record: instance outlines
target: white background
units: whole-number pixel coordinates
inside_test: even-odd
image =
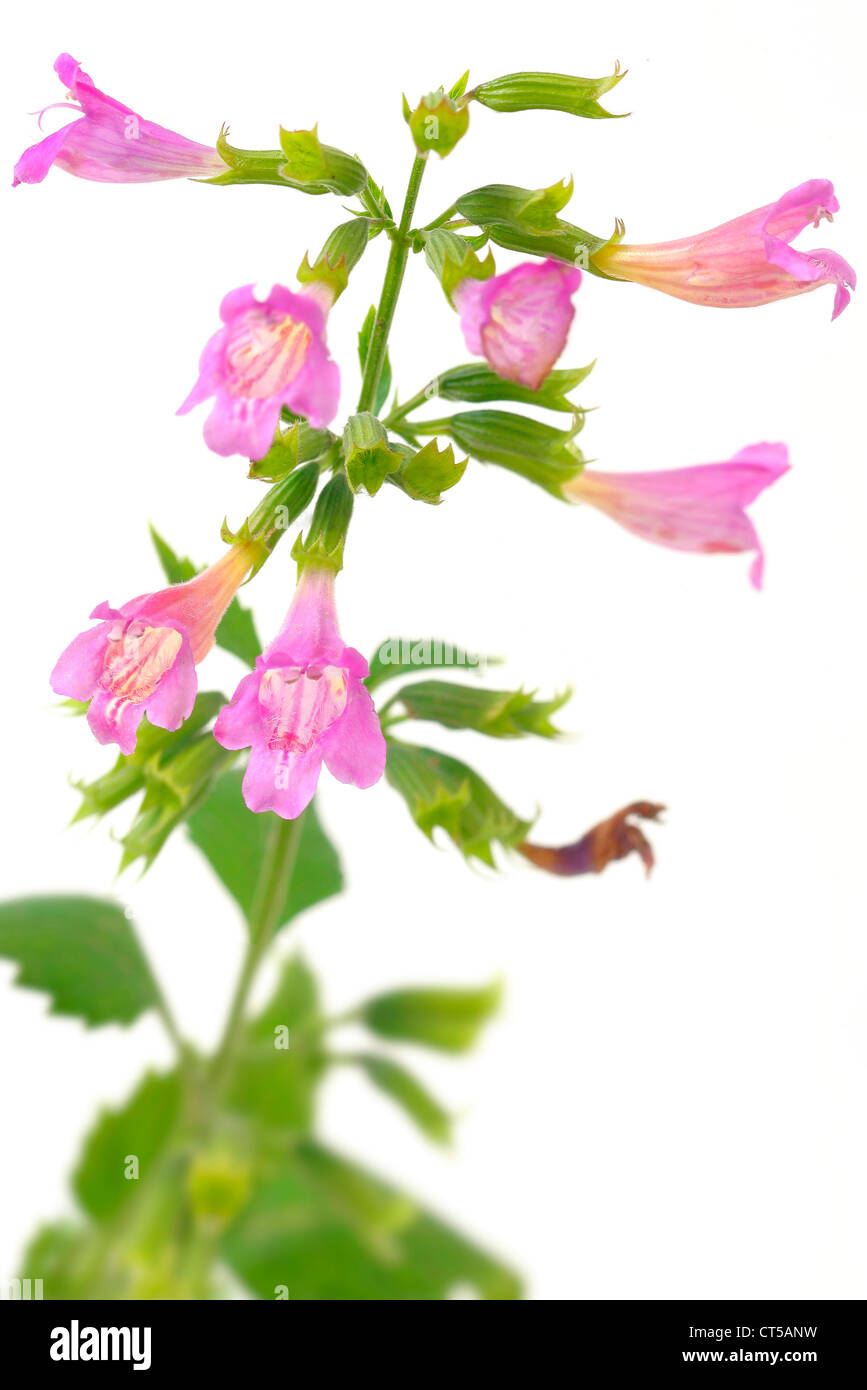
[[[568,742],[511,744],[442,735],[524,813],[543,807],[537,836],[560,844],[635,796],[667,802],[669,823],[653,832],[660,864],[649,884],[632,860],[596,879],[553,880],[519,863],[497,878],[429,846],[385,783],[364,794],[323,779],[320,809],[344,856],[352,893],[309,914],[282,950],[304,947],[335,1010],[391,983],[508,981],[507,1006],[476,1055],[456,1061],[418,1054],[417,1068],[463,1116],[454,1153],[433,1151],[359,1079],[337,1076],[324,1092],[324,1135],[407,1185],[525,1270],[536,1299],[866,1296],[864,1181],[864,516],[862,304],[831,325],[832,289],[757,310],[721,312],[586,277],[564,366],[600,359],[584,389],[587,454],[613,470],[716,461],[759,439],[788,441],[794,468],[754,509],[769,554],[765,593],[749,588],[746,557],[692,558],[653,547],[500,471],[475,465],[440,509],[426,509],[389,490],[358,505],[339,597],[344,637],[367,651],[389,632],[431,633],[509,657],[507,677],[550,689],[573,683]],[[22,13],[7,46],[3,140],[7,167],[37,135],[30,111],[62,96],[51,63],[68,48],[102,87],[150,118],[206,142],[229,120],[235,144],[273,147],[278,121],[359,153],[397,204],[412,155],[399,105],[470,67],[473,80],[531,67],[603,75],[617,57],[631,71],[607,103],[630,120],[587,123],[554,113],[500,115],[473,107],[469,137],[425,178],[419,220],[430,220],[462,191],[493,180],[540,187],[572,172],[577,190],[566,216],[602,234],[622,215],[632,241],[672,238],[719,224],[814,176],[834,179],[843,212],[801,243],[833,246],[863,268],[865,218],[861,9],[855,4],[617,4],[610,11],[551,0],[543,7],[356,5],[45,3]],[[42,186],[17,188],[5,208],[3,558],[3,892],[110,890],[119,854],[105,827],[64,829],[78,802],[65,778],[98,773],[111,761],[79,724],[54,714],[46,678],[58,653],[102,598],[117,602],[161,583],[145,522],[202,562],[218,554],[221,517],[240,520],[257,494],[241,460],[211,456],[200,437],[204,412],[175,419],[227,288],[285,281],[342,216],[338,202],[270,188],[95,185],[54,171]],[[120,1102],[145,1066],[169,1060],[157,1022],[85,1033],[73,1020],[47,1019],[44,997],[11,987],[12,966],[1,964],[0,1095],[5,1132],[0,1180],[0,1275],[11,1274],[32,1226],[64,1209],[67,1172],[96,1106]],[[182,1024],[203,1044],[215,1039],[244,940],[238,914],[181,836],[144,879],[120,882]],[[402,394],[466,357],[457,322],[419,258],[413,261],[392,338]],[[358,393],[353,336],[381,278],[386,244],[375,242],[331,318],[330,341],[344,372],[343,413]],[[276,630],[294,583],[286,545],[247,592],[265,637]],[[241,667],[218,653],[202,677],[229,688]]]

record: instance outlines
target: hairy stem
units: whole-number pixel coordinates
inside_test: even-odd
[[[426,161],[418,155],[413,164],[399,226],[393,237],[379,304],[368,350],[358,407],[358,412],[373,411],[385,359],[388,339],[409,253],[410,241],[408,236]]]

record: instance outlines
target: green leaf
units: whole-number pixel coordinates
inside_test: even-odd
[[[372,1054],[359,1054],[350,1060],[361,1068],[374,1086],[397,1104],[429,1139],[440,1144],[450,1144],[452,1137],[452,1118],[439,1102],[411,1072],[391,1059]]]
[[[618,118],[600,105],[598,99],[618,84],[626,74],[617,62],[612,74],[600,79],[588,79],[553,73],[521,72],[507,75],[481,84],[470,93],[470,98],[498,112],[515,112],[537,109],[555,110],[586,118]]]
[[[122,838],[123,852],[120,867],[121,871],[140,858],[144,860],[144,869],[149,868],[172,832],[181,825],[204,799],[218,776],[236,760],[238,753],[223,749],[215,740],[212,733],[204,733],[186,742],[169,756],[152,758],[144,768],[145,792],[131,827]]]
[[[140,1191],[139,1184],[149,1177],[179,1119],[181,1108],[181,1086],[176,1072],[160,1074],[149,1072],[123,1106],[117,1109],[104,1111],[85,1141],[81,1157],[72,1178],[73,1189],[85,1210],[98,1220],[104,1221],[115,1215],[126,1202]],[[136,1170],[131,1163],[132,1159],[137,1160]],[[137,1170],[137,1178],[128,1175]]]
[[[360,161],[338,149],[321,143],[315,127],[311,130],[288,131],[280,128],[280,142],[285,161],[279,171],[283,180],[301,191],[311,194],[331,192],[349,197],[361,191],[367,183],[367,173]]]
[[[562,500],[562,486],[579,474],[583,465],[583,455],[574,443],[574,436],[583,426],[583,414],[576,413],[572,430],[560,431],[533,419],[508,412],[493,410],[480,410],[457,413],[441,424],[438,433],[448,433],[461,449],[482,462],[497,464],[535,483]]]
[[[534,391],[515,382],[505,380],[485,365],[472,363],[451,369],[435,378],[436,394],[444,399],[472,403],[509,400],[573,414],[577,408],[567,395],[586,379],[595,363],[583,368],[568,370],[558,369],[549,373],[539,390]]]
[[[284,1296],[296,1301],[425,1301],[446,1299],[454,1290],[470,1286],[484,1299],[515,1299],[521,1296],[520,1282],[514,1272],[408,1198],[361,1167],[319,1146],[307,1145],[302,1152],[290,1155],[282,1173],[259,1189],[247,1210],[224,1238],[222,1249],[227,1264],[254,1294],[265,1301]],[[364,1204],[370,1208],[374,1226],[365,1225]]]
[[[499,691],[429,679],[403,687],[394,698],[402,704],[405,711],[411,718],[436,722],[446,727],[457,729],[472,729],[493,737],[520,737],[530,733],[551,738],[560,732],[550,721],[550,716],[563,706],[570,697],[570,690],[548,701],[535,701],[532,694],[524,691]]]
[[[363,487],[371,497],[377,493],[388,475],[396,471],[402,464],[402,454],[390,446],[385,429],[379,419],[370,412],[362,412],[350,417],[344,429],[344,452],[346,475],[353,492],[357,492]]]
[[[441,450],[435,438],[431,439],[419,450],[398,446],[404,459],[398,470],[390,475],[390,480],[414,500],[436,505],[442,500],[441,494],[452,487],[462,479],[468,463],[468,459],[456,461],[451,446]]]
[[[159,1002],[157,987],[131,924],[120,904],[112,900],[83,896],[52,895],[17,899],[0,904],[0,954],[19,965],[16,983],[51,995],[51,1013],[80,1017],[87,1025],[95,1026],[111,1022],[128,1024]]]
[[[238,1059],[226,1097],[227,1107],[259,1125],[272,1130],[310,1131],[314,1116],[315,1087],[324,1069],[325,1063],[319,1039],[320,1007],[315,979],[300,957],[293,957],[284,965],[275,991],[262,1012],[246,1024]]]
[[[248,919],[258,882],[273,814],[255,814],[247,810],[241,795],[242,772],[231,771],[220,777],[203,803],[188,820],[187,827],[192,842],[203,854]],[[304,816],[298,853],[280,920],[281,926],[308,908],[341,891],[344,882],[337,854],[321,825],[312,805]]]
[[[407,674],[415,675],[426,669],[472,670],[478,671],[486,666],[498,663],[498,658],[484,657],[469,652],[456,645],[437,638],[411,639],[392,637],[381,643],[370,661],[370,672],[365,683],[370,691],[386,681]]]
[[[263,647],[256,632],[252,614],[234,597],[216,631],[216,643],[238,657],[252,668]],[[165,574],[170,584],[185,582],[199,572],[188,557],[179,557],[151,524],[150,534]]]
[[[470,767],[456,759],[430,748],[402,743],[389,737],[386,770],[387,780],[403,797],[417,825],[432,840],[435,828],[442,827],[467,859],[474,856],[491,867],[496,867],[493,852],[495,842],[508,849],[525,840],[533,823],[519,818]]]
[[[366,1026],[379,1037],[395,1041],[412,1042],[447,1052],[465,1052],[473,1047],[482,1028],[497,1010],[501,1001],[502,987],[498,981],[480,988],[407,988],[384,993],[365,1002],[359,1009],[359,1016]]]
[[[358,346],[361,369],[363,374],[366,367],[367,358],[372,334],[376,319],[376,306],[372,305],[369,310],[359,333]],[[389,394],[392,378],[392,373],[388,353],[386,352],[374,405],[374,413],[379,414]]]

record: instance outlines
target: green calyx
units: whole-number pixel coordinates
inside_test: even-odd
[[[342,471],[335,475],[320,492],[306,537],[299,535],[292,549],[292,557],[297,561],[299,578],[305,568],[311,565],[329,569],[336,574],[342,568],[344,546],[354,504],[354,496],[345,475]]]
[[[362,257],[372,233],[373,220],[366,217],[358,217],[340,225],[331,233],[312,266],[306,254],[297,272],[297,278],[301,284],[323,284],[332,294],[334,302],[347,286],[349,275]]]
[[[349,418],[344,431],[343,442],[344,463],[349,486],[355,494],[363,487],[371,497],[377,493],[387,477],[399,469],[402,462],[402,453],[391,444],[381,420],[370,412],[361,412]]]
[[[480,84],[468,94],[466,100],[474,100],[496,112],[516,112],[538,109],[554,110],[580,117],[595,119],[620,117],[604,109],[599,103],[599,98],[614,88],[626,75],[617,61],[612,74],[600,79],[588,79],[553,73],[522,72],[511,74]]]
[[[300,465],[318,461],[320,468],[327,466],[326,460],[337,439],[328,429],[315,429],[302,420],[296,420],[285,429],[279,430],[269,451],[261,460],[251,460],[248,477],[277,483]]]
[[[457,102],[441,88],[424,97],[413,111],[404,95],[403,102],[403,113],[412,135],[418,153],[425,158],[433,150],[443,159],[451,152],[467,131],[469,123],[469,114],[465,101]]]
[[[491,251],[482,262],[473,248],[464,237],[442,227],[423,233],[423,243],[426,262],[440,282],[448,300],[452,303],[455,290],[467,277],[482,281],[494,276],[496,269]]]
[[[314,126],[311,130],[288,131],[280,127],[280,142],[284,158],[278,171],[282,180],[301,191],[316,195],[330,192],[346,196],[358,194],[367,186],[368,176],[364,165],[357,159],[336,148],[321,143],[318,136],[318,127]]]
[[[398,469],[389,475],[389,481],[398,487],[414,500],[436,505],[442,501],[441,494],[457,484],[463,476],[469,462],[468,458],[456,460],[451,446],[441,449],[436,439],[430,439],[420,450],[403,445],[394,445],[404,457]]]
[[[267,560],[284,533],[309,505],[315,494],[319,476],[319,465],[314,461],[296,468],[275,484],[245,520],[237,532],[232,532],[225,520],[220,535],[228,544],[247,544],[255,547],[255,556],[250,575],[254,575]]]
[[[224,173],[202,182],[218,185],[261,183],[285,186],[285,181],[278,171],[286,158],[281,150],[247,150],[232,146],[228,141],[228,127],[223,127],[216,143],[216,151],[228,166]]]
[[[560,218],[558,214],[571,198],[573,186],[571,178],[539,190],[532,190],[510,185],[487,185],[471,191],[458,198],[455,205],[459,214],[472,224],[482,227],[493,242],[503,248],[533,255],[548,257],[601,274],[592,264],[592,256],[607,244],[607,239],[598,237]]]
[[[561,431],[530,418],[499,410],[479,410],[458,413],[446,419],[413,424],[413,431],[448,435],[467,454],[482,462],[501,466],[537,484],[561,500],[563,485],[579,475],[584,463],[583,456],[573,440],[583,426],[585,416],[579,411],[574,412],[572,429]]]
[[[438,375],[431,384],[430,395],[453,401],[472,403],[483,403],[491,401],[514,401],[539,407],[574,414],[579,408],[568,397],[587,377],[595,364],[575,369],[556,369],[550,372],[537,391],[500,377],[483,363],[470,363],[450,369]]]

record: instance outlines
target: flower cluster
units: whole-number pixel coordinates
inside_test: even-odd
[[[587,469],[572,440],[583,418],[563,392],[582,376],[556,369],[572,328],[583,269],[605,281],[632,281],[695,304],[716,307],[754,307],[834,284],[834,319],[848,305],[856,274],[841,256],[830,250],[799,251],[791,244],[800,232],[839,211],[831,182],[811,179],[765,206],[699,235],[648,245],[626,243],[621,223],[610,239],[591,238],[558,216],[572,185],[533,192],[498,184],[468,194],[428,227],[411,229],[417,185],[431,148],[444,157],[466,132],[471,100],[505,111],[552,105],[577,115],[605,116],[595,97],[609,85],[529,73],[427,98],[409,122],[418,152],[403,217],[397,225],[381,192],[358,159],[321,143],[316,131],[280,132],[280,151],[239,151],[221,139],[209,148],[154,124],[99,90],[68,53],[54,64],[77,117],[27,150],[15,166],[15,183],[39,183],[54,164],[81,178],[110,182],[144,182],[185,177],[214,182],[269,182],[307,192],[359,197],[355,219],[335,229],[312,268],[305,256],[296,290],[278,284],[261,300],[250,284],[224,295],[220,326],[203,348],[198,378],[178,414],[213,399],[203,438],[214,453],[250,459],[252,476],[280,479],[301,465],[312,470],[309,503],[320,473],[331,472],[349,491],[375,493],[387,478],[414,499],[433,502],[463,474],[449,450],[419,445],[419,435],[444,433],[476,455],[534,479],[563,499],[590,504],[636,536],[678,550],[706,554],[752,551],[751,583],[762,585],[764,552],[746,508],[790,467],[785,444],[753,444],[723,462],[660,471],[618,472]],[[315,791],[323,763],[339,781],[367,788],[384,774],[387,744],[367,685],[369,665],[338,631],[334,592],[349,515],[338,525],[329,513],[312,544],[298,544],[299,583],[283,625],[217,718],[213,734],[225,749],[251,748],[243,792],[249,809],[297,818]],[[196,667],[213,645],[218,625],[239,587],[262,563],[250,529],[235,536],[224,558],[194,578],[113,608],[103,602],[90,615],[98,624],[68,645],[50,677],[55,692],[89,704],[88,722],[97,739],[132,754],[141,717],[166,730],[177,730],[190,715],[196,696]],[[385,394],[386,341],[409,250],[423,250],[458,317],[467,349],[487,365],[456,368],[442,379],[445,397],[473,402],[516,400],[574,413],[574,428],[564,433],[517,415],[483,410],[432,422],[407,418],[428,390],[379,420]],[[382,302],[362,331],[363,394],[341,440],[327,429],[337,414],[341,376],[325,341],[328,316],[368,242],[385,230],[392,246]],[[649,863],[643,841],[624,813],[567,852],[517,845],[527,858],[556,872],[585,871],[637,847]],[[491,253],[481,262],[475,252],[486,242],[531,255],[498,275]],[[449,129],[427,149],[429,112],[438,111]],[[653,803],[637,803],[640,815],[656,815]]]

